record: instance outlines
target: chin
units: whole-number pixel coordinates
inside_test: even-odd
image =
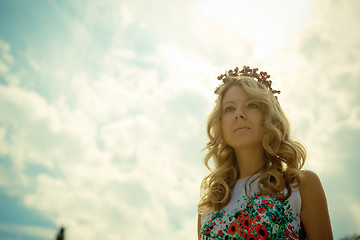
[[[235,149],[238,148],[263,148],[262,143],[254,142],[247,142],[243,141],[245,142],[239,142],[231,144],[227,144],[230,146]]]

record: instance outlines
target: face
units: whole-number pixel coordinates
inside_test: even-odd
[[[264,134],[264,131],[262,126],[263,116],[260,103],[250,98],[240,85],[236,85],[229,88],[225,94],[222,101],[221,126],[224,139],[227,144],[235,149],[235,148],[254,147],[254,146],[261,147]]]

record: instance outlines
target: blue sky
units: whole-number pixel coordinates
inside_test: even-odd
[[[342,1],[234,1],[184,0],[147,2],[138,0],[74,1],[39,0],[35,2],[12,0],[2,0],[0,7],[0,239],[53,239],[59,226],[65,225],[68,239],[166,239],[192,239],[196,238],[197,204],[199,197],[199,184],[207,172],[203,165],[201,149],[206,145],[206,119],[215,98],[213,92],[218,84],[216,77],[228,69],[245,65],[265,70],[271,74],[275,89],[281,89],[279,100],[289,119],[294,137],[306,145],[309,156],[305,168],[315,171],[320,177],[327,195],[335,239],[357,232],[360,227],[359,149],[360,131],[360,31],[360,1]]]

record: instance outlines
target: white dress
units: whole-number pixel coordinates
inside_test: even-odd
[[[306,239],[304,231],[301,222],[300,214],[301,210],[301,196],[298,190],[293,188],[291,196],[287,200],[283,201],[276,198],[272,195],[261,195],[257,187],[258,179],[253,182],[250,189],[250,182],[258,176],[258,174],[251,177],[240,179],[237,182],[232,192],[232,197],[230,201],[224,208],[219,211],[209,211],[201,215],[201,235],[200,239],[204,240],[207,239]],[[287,191],[286,188],[279,196],[286,195]],[[245,184],[247,184],[248,198],[245,192]]]

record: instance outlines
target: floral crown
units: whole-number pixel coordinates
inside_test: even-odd
[[[249,66],[244,66],[242,70],[239,71],[239,68],[237,67],[233,70],[231,70],[227,71],[227,76],[226,74],[222,74],[216,78],[221,81],[222,79],[223,83],[219,86],[218,86],[214,92],[215,94],[219,94],[219,92],[220,88],[232,78],[234,78],[240,76],[246,76],[256,78],[258,82],[262,84],[274,94],[280,94],[280,92],[281,91],[272,89],[271,84],[272,86],[272,81],[267,79],[271,77],[266,73],[268,72],[263,72],[257,73],[258,69],[258,68],[251,69]]]

